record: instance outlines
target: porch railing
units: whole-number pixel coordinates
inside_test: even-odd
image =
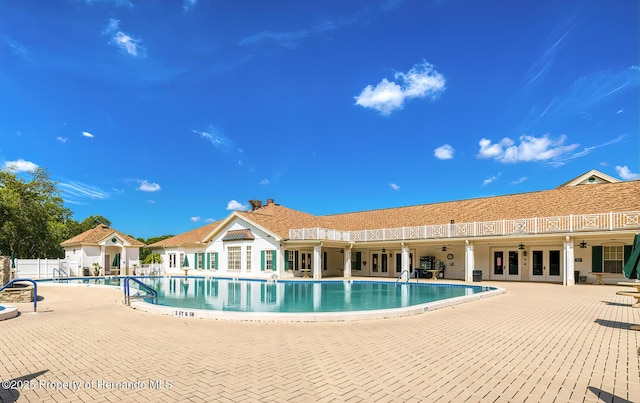
[[[311,228],[289,229],[289,240],[323,240],[337,242],[341,241],[357,243],[362,242],[370,242],[452,238],[465,238],[489,236],[524,235],[558,233],[586,232],[640,229],[640,210],[630,212],[615,212],[592,214],[517,219],[513,220],[503,220],[404,227],[349,231],[321,228]]]

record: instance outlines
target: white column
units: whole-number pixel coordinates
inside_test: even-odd
[[[409,256],[409,248],[405,245],[403,243],[401,254],[402,252],[401,263],[402,261],[402,266],[401,273],[405,270],[407,270],[408,272],[408,276],[411,276],[411,273],[408,271],[409,270],[409,265],[410,261]]]
[[[124,271],[124,275],[129,275],[128,268],[128,263],[126,249],[123,244],[121,248],[121,254],[120,269],[120,273],[118,274],[122,275]]]
[[[315,246],[314,248],[313,265],[313,279],[316,280],[320,280],[322,277],[322,261],[321,256],[322,250],[322,246]]]
[[[102,267],[100,270],[100,275],[104,275],[105,273],[106,268],[105,253],[105,245],[101,246],[101,250],[100,259],[98,263]]]
[[[352,260],[351,248],[347,248],[349,249],[344,249],[344,259],[343,276],[346,278],[350,278],[352,274],[351,271],[351,258]]]
[[[465,282],[473,282],[473,271],[475,267],[475,262],[474,247],[473,243],[472,243],[467,240],[465,242]]]
[[[575,267],[574,260],[574,250],[573,243],[572,239],[568,236],[565,237],[563,252],[564,257],[563,268],[563,286],[571,286],[575,285],[574,271]]]
[[[278,248],[277,253],[277,269],[276,273],[278,278],[283,278],[285,274],[286,273],[284,269],[285,269],[286,260],[285,251],[284,247],[281,244]],[[293,268],[289,268],[289,271],[293,270]],[[294,252],[289,252],[292,253]]]

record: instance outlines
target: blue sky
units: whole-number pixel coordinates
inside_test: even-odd
[[[320,215],[551,189],[593,168],[623,180],[640,179],[639,100],[640,70],[638,1],[465,1],[461,0],[405,1],[272,1],[0,0],[0,167],[14,170],[27,177],[35,167],[45,166],[59,185],[66,203],[78,221],[96,213],[109,218],[116,229],[140,238],[180,233],[225,217],[234,209],[248,208],[248,200],[273,198],[278,204]]]

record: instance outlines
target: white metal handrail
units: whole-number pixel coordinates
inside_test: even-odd
[[[311,228],[289,229],[289,240],[317,240],[359,242],[401,241],[410,240],[452,238],[464,238],[486,236],[524,235],[538,234],[606,231],[640,229],[640,210],[629,212],[614,212],[594,214],[560,216],[464,223],[445,224],[349,231],[321,228]]]

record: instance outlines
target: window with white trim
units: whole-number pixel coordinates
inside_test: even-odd
[[[273,261],[272,259],[273,255],[273,251],[271,250],[266,250],[265,253],[265,266],[266,270],[273,270]]]
[[[618,245],[608,246],[604,245],[603,248],[603,272],[608,273],[622,273],[623,271],[624,249],[622,245]]]
[[[289,250],[291,251],[287,251],[287,255],[288,267],[289,270],[298,270],[295,260],[295,257],[297,253],[297,251],[293,251]]]
[[[176,254],[175,253],[171,253],[168,255],[169,259],[169,268],[176,268],[177,266]]]
[[[246,272],[251,272],[252,258],[252,249],[251,245],[247,245],[245,250],[246,266]]]
[[[183,267],[184,259],[184,255],[185,257],[184,253],[180,253],[179,258],[180,256],[179,261],[179,267],[181,268]]]
[[[241,267],[241,246],[229,246],[227,250],[228,262],[228,271],[240,271]]]

